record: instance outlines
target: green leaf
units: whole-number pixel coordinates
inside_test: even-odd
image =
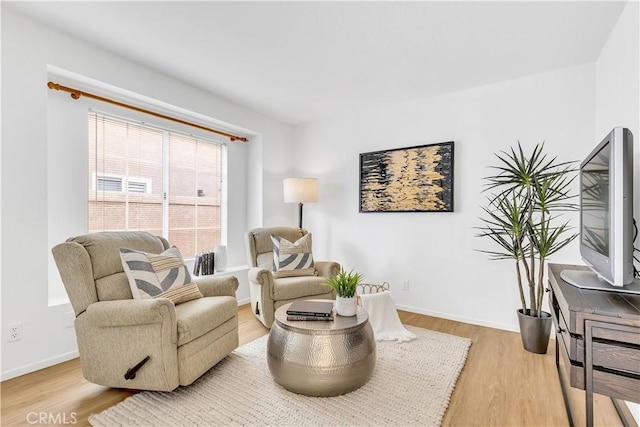
[[[335,291],[338,296],[345,297],[352,297],[356,294],[357,286],[362,280],[363,276],[359,273],[354,273],[352,270],[347,273],[342,267],[340,271],[335,277],[326,280],[323,284],[331,287]]]
[[[545,150],[544,142],[537,145],[527,154],[518,140],[517,146],[495,154],[498,164],[489,168],[495,173],[484,178],[485,186],[483,192],[487,193],[486,204],[482,206],[481,227],[475,227],[479,231],[475,236],[489,238],[498,249],[478,250],[495,260],[514,259],[522,264],[527,271],[528,285],[534,286],[535,269],[540,268],[546,258],[564,247],[577,237],[567,222],[559,224],[559,212],[576,210],[575,195],[572,194],[576,175],[575,162],[558,162],[556,157],[549,156]]]

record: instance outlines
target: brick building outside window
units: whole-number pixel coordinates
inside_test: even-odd
[[[221,240],[221,217],[223,174],[226,147],[220,143],[141,123],[90,112],[88,118],[89,132],[89,162],[88,232],[127,230],[139,230],[166,237],[171,245],[177,246],[185,258],[191,258],[200,252],[212,250]]]

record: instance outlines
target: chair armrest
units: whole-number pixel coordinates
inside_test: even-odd
[[[156,299],[138,299],[107,301],[102,301],[91,304],[81,316],[87,316],[87,320],[92,326],[99,327],[109,327],[136,326],[144,324],[160,324],[167,321],[171,324],[177,324],[176,319],[175,307],[172,301],[166,298],[158,298]]]
[[[267,285],[272,284],[273,278],[272,272],[269,269],[257,267],[251,267],[248,272],[248,279],[252,282],[263,286]]]
[[[274,300],[275,286],[273,275],[269,268],[253,267],[248,270],[249,288],[253,312],[263,324],[269,328],[273,322],[274,318],[275,304]]]
[[[197,285],[200,291],[205,297],[224,296],[230,296],[235,297],[239,284],[237,277],[233,276],[222,276],[218,277],[212,276],[197,276],[192,279]]]
[[[318,275],[327,278],[333,278],[339,273],[340,269],[340,264],[336,262],[326,261],[315,261],[315,268],[318,273]]]
[[[167,391],[175,389],[179,384],[178,357],[178,330],[175,307],[172,301],[166,298],[134,299],[96,302],[90,305],[85,312],[79,315],[74,323],[83,375],[88,381],[112,387],[159,390]],[[140,370],[136,378],[132,380],[125,379],[125,374],[147,357],[151,358]]]

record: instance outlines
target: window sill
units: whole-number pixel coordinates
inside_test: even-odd
[[[217,271],[213,274],[207,275],[202,275],[196,276],[192,274],[193,277],[219,276],[229,275],[244,271],[248,271],[249,267],[248,265],[240,265],[238,266],[234,266],[228,267],[223,271]]]
[[[67,295],[63,296],[61,296],[53,297],[49,298],[48,303],[48,307],[52,307],[65,305],[70,304],[70,301]]]

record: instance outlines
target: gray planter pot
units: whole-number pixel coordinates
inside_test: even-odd
[[[540,354],[546,354],[548,345],[552,320],[550,313],[542,311],[541,317],[528,316],[528,309],[526,315],[521,308],[517,311],[523,346],[529,352]]]

